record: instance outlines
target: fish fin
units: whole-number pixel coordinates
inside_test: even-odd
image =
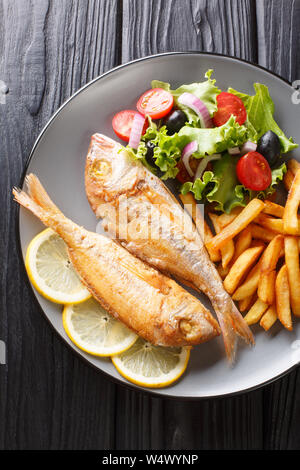
[[[28,195],[25,191],[18,188],[14,188],[13,191],[14,199],[21,205],[29,210],[41,220],[45,225],[54,229],[55,230],[57,225],[59,221],[60,216],[64,217],[59,210],[51,200],[37,177],[33,174],[29,174],[26,178],[26,182],[28,190]]]
[[[234,328],[240,337],[244,339],[246,343],[250,345],[254,345],[255,341],[251,330],[245,321],[245,320],[235,305],[232,300],[232,306],[231,317],[233,325]]]
[[[224,317],[224,313],[219,311],[219,309],[214,305],[215,312],[216,312],[219,323],[221,330],[227,358],[230,364],[233,365],[235,360],[236,353],[237,339],[236,331],[233,325],[232,320],[230,314],[226,314]]]
[[[31,212],[39,218],[42,219],[42,210],[38,204],[24,191],[19,188],[15,187],[14,187],[12,191],[12,192],[14,196],[14,200],[24,207],[31,211]]]
[[[254,338],[252,333],[249,327],[231,299],[230,298],[231,303],[226,310],[222,309],[222,313],[216,304],[214,306],[218,319],[222,333],[225,349],[228,360],[231,365],[233,365],[235,358],[236,349],[237,341],[237,335],[244,339],[247,344],[254,344]]]
[[[48,195],[46,191],[39,180],[37,176],[31,173],[31,174],[27,175],[25,180],[28,189],[28,193],[35,202],[42,208],[46,211],[50,213],[55,213],[60,212],[56,205],[53,202]]]

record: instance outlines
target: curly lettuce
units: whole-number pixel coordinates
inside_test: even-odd
[[[181,187],[181,192],[185,194],[191,191],[197,200],[204,200],[215,203],[215,209],[223,212],[230,213],[233,208],[237,206],[245,206],[251,198],[258,197],[264,199],[275,191],[275,186],[283,177],[286,170],[285,162],[278,168],[272,171],[272,180],[270,186],[264,191],[257,192],[249,190],[239,183],[236,174],[236,166],[238,158],[225,153],[220,160],[216,161],[213,165],[213,171],[205,171],[202,178],[198,178],[193,182],[187,182]]]
[[[267,86],[259,83],[254,83],[255,95],[250,95],[236,91],[232,88],[228,88],[228,92],[232,93],[239,97],[244,103],[247,113],[247,121],[249,129],[256,132],[256,140],[253,136],[251,140],[256,141],[266,132],[270,130],[274,132],[279,138],[281,146],[281,150],[283,154],[288,152],[298,147],[297,143],[294,143],[292,138],[287,138],[274,119],[274,103],[270,96]]]
[[[178,135],[182,137],[186,137],[189,142],[196,140],[198,144],[198,150],[195,156],[199,158],[207,155],[211,155],[215,153],[220,153],[232,147],[239,147],[248,140],[248,131],[246,127],[238,124],[232,115],[225,124],[219,127],[211,128],[196,128],[188,126],[184,126],[179,132]]]
[[[134,150],[129,147],[127,149],[132,157],[139,160],[155,174],[159,173],[160,178],[164,180],[171,178],[174,179],[179,171],[177,164],[181,156],[182,151],[185,145],[189,142],[187,136],[180,136],[176,133],[171,136],[168,135],[166,126],[158,127],[149,117],[149,126],[142,138],[137,150]],[[146,145],[149,140],[154,144],[153,158],[155,166],[149,164],[146,159],[147,148]]]
[[[206,72],[205,77],[207,80],[203,82],[189,84],[187,85],[183,85],[174,90],[172,90],[169,83],[157,80],[153,80],[151,83],[152,88],[161,88],[168,91],[172,94],[174,99],[175,105],[185,113],[188,119],[188,123],[192,125],[200,127],[200,123],[199,116],[190,108],[179,103],[178,100],[179,96],[185,92],[191,93],[201,100],[206,106],[211,116],[214,114],[217,109],[217,103],[216,99],[217,95],[222,91],[215,86],[216,79],[210,79],[213,72],[212,68]]]

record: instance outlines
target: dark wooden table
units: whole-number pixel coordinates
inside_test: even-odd
[[[116,65],[140,57],[164,51],[212,51],[243,58],[260,64],[292,81],[300,78],[300,0],[7,0],[0,0],[0,89],[5,83],[9,89],[8,94],[0,93],[0,253],[1,257],[0,298],[1,311],[0,326],[0,339],[5,341],[7,349],[7,365],[0,365],[0,449],[300,449],[300,368],[267,387],[250,393],[231,398],[193,402],[164,400],[118,386],[78,358],[56,335],[43,317],[27,286],[16,246],[16,209],[11,196],[11,187],[18,183],[31,148],[37,136],[52,114],[69,96],[90,80]]]

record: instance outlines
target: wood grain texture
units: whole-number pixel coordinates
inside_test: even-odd
[[[118,63],[117,42],[118,35],[117,1],[45,0],[0,0],[0,36],[0,77],[9,87],[5,105],[0,105],[1,170],[0,175],[1,206],[0,211],[1,304],[0,337],[7,344],[7,365],[0,368],[0,447],[8,449],[87,448],[112,447],[114,439],[115,385],[77,358],[72,353],[55,334],[43,317],[26,283],[16,244],[15,228],[16,206],[12,201],[11,188],[19,182],[29,152],[40,130],[60,104],[85,83]]]
[[[142,2],[138,0],[123,0],[122,57],[123,62],[139,57],[166,51],[201,51],[218,52],[256,61],[256,38],[255,5],[251,0],[237,1],[233,0],[146,0]]]
[[[296,0],[257,0],[256,5],[258,48],[258,58],[259,64],[264,66],[292,82],[300,78],[300,54],[299,50],[300,38],[300,2]],[[300,420],[300,400],[299,396],[300,384],[300,373],[299,369],[264,389],[264,447],[268,449],[300,449],[300,442],[299,424]]]
[[[54,111],[77,89],[96,76],[122,62],[158,52],[179,50],[214,51],[258,62],[290,79],[299,78],[299,1],[289,0],[121,0],[0,0],[0,78],[9,88],[5,105],[0,104],[0,171],[0,253],[2,264],[0,283],[0,338],[7,343],[7,366],[0,365],[0,448],[11,449],[261,449],[300,449],[300,376],[299,369],[273,384],[253,392],[232,398],[194,402],[165,400],[117,386],[74,355],[53,332],[41,314],[25,281],[25,277],[16,248],[15,233],[16,208],[11,199],[11,187],[18,183],[27,157],[38,134]]]
[[[277,73],[290,81],[299,79],[300,75],[300,52],[299,48],[300,40],[300,2],[297,0],[257,0],[256,5],[258,48],[258,58],[260,64]]]

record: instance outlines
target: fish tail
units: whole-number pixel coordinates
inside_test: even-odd
[[[12,192],[14,196],[14,200],[24,207],[31,211],[36,217],[43,221],[44,216],[43,211],[39,205],[24,191],[19,188],[15,187],[14,187],[12,191]]]
[[[229,363],[233,364],[235,360],[237,340],[237,335],[241,337],[249,344],[254,344],[254,339],[251,331],[249,327],[231,299],[227,299],[230,301],[226,303],[226,308],[223,308],[224,303],[221,308],[213,303],[214,308],[216,312],[222,333],[226,353]]]
[[[240,337],[244,339],[246,343],[250,345],[254,345],[255,341],[252,333],[251,330],[245,321],[243,317],[235,305],[233,301],[232,300],[232,304],[231,317],[234,328]]]
[[[217,306],[213,304],[215,312],[216,312],[219,323],[221,330],[227,358],[230,364],[233,364],[235,360],[237,340],[236,332],[233,325],[231,318],[229,311],[225,315],[223,311],[221,312]]]
[[[47,226],[51,228],[61,235],[61,231],[64,225],[64,222],[68,220],[60,211],[52,201],[43,187],[36,175],[30,174],[26,177],[27,193],[25,191],[18,188],[13,188],[13,193],[15,201],[32,212],[36,216]]]
[[[25,180],[30,197],[46,212],[50,215],[55,215],[53,214],[61,213],[57,207],[50,198],[39,180],[37,176],[31,173],[31,174],[27,175]]]

